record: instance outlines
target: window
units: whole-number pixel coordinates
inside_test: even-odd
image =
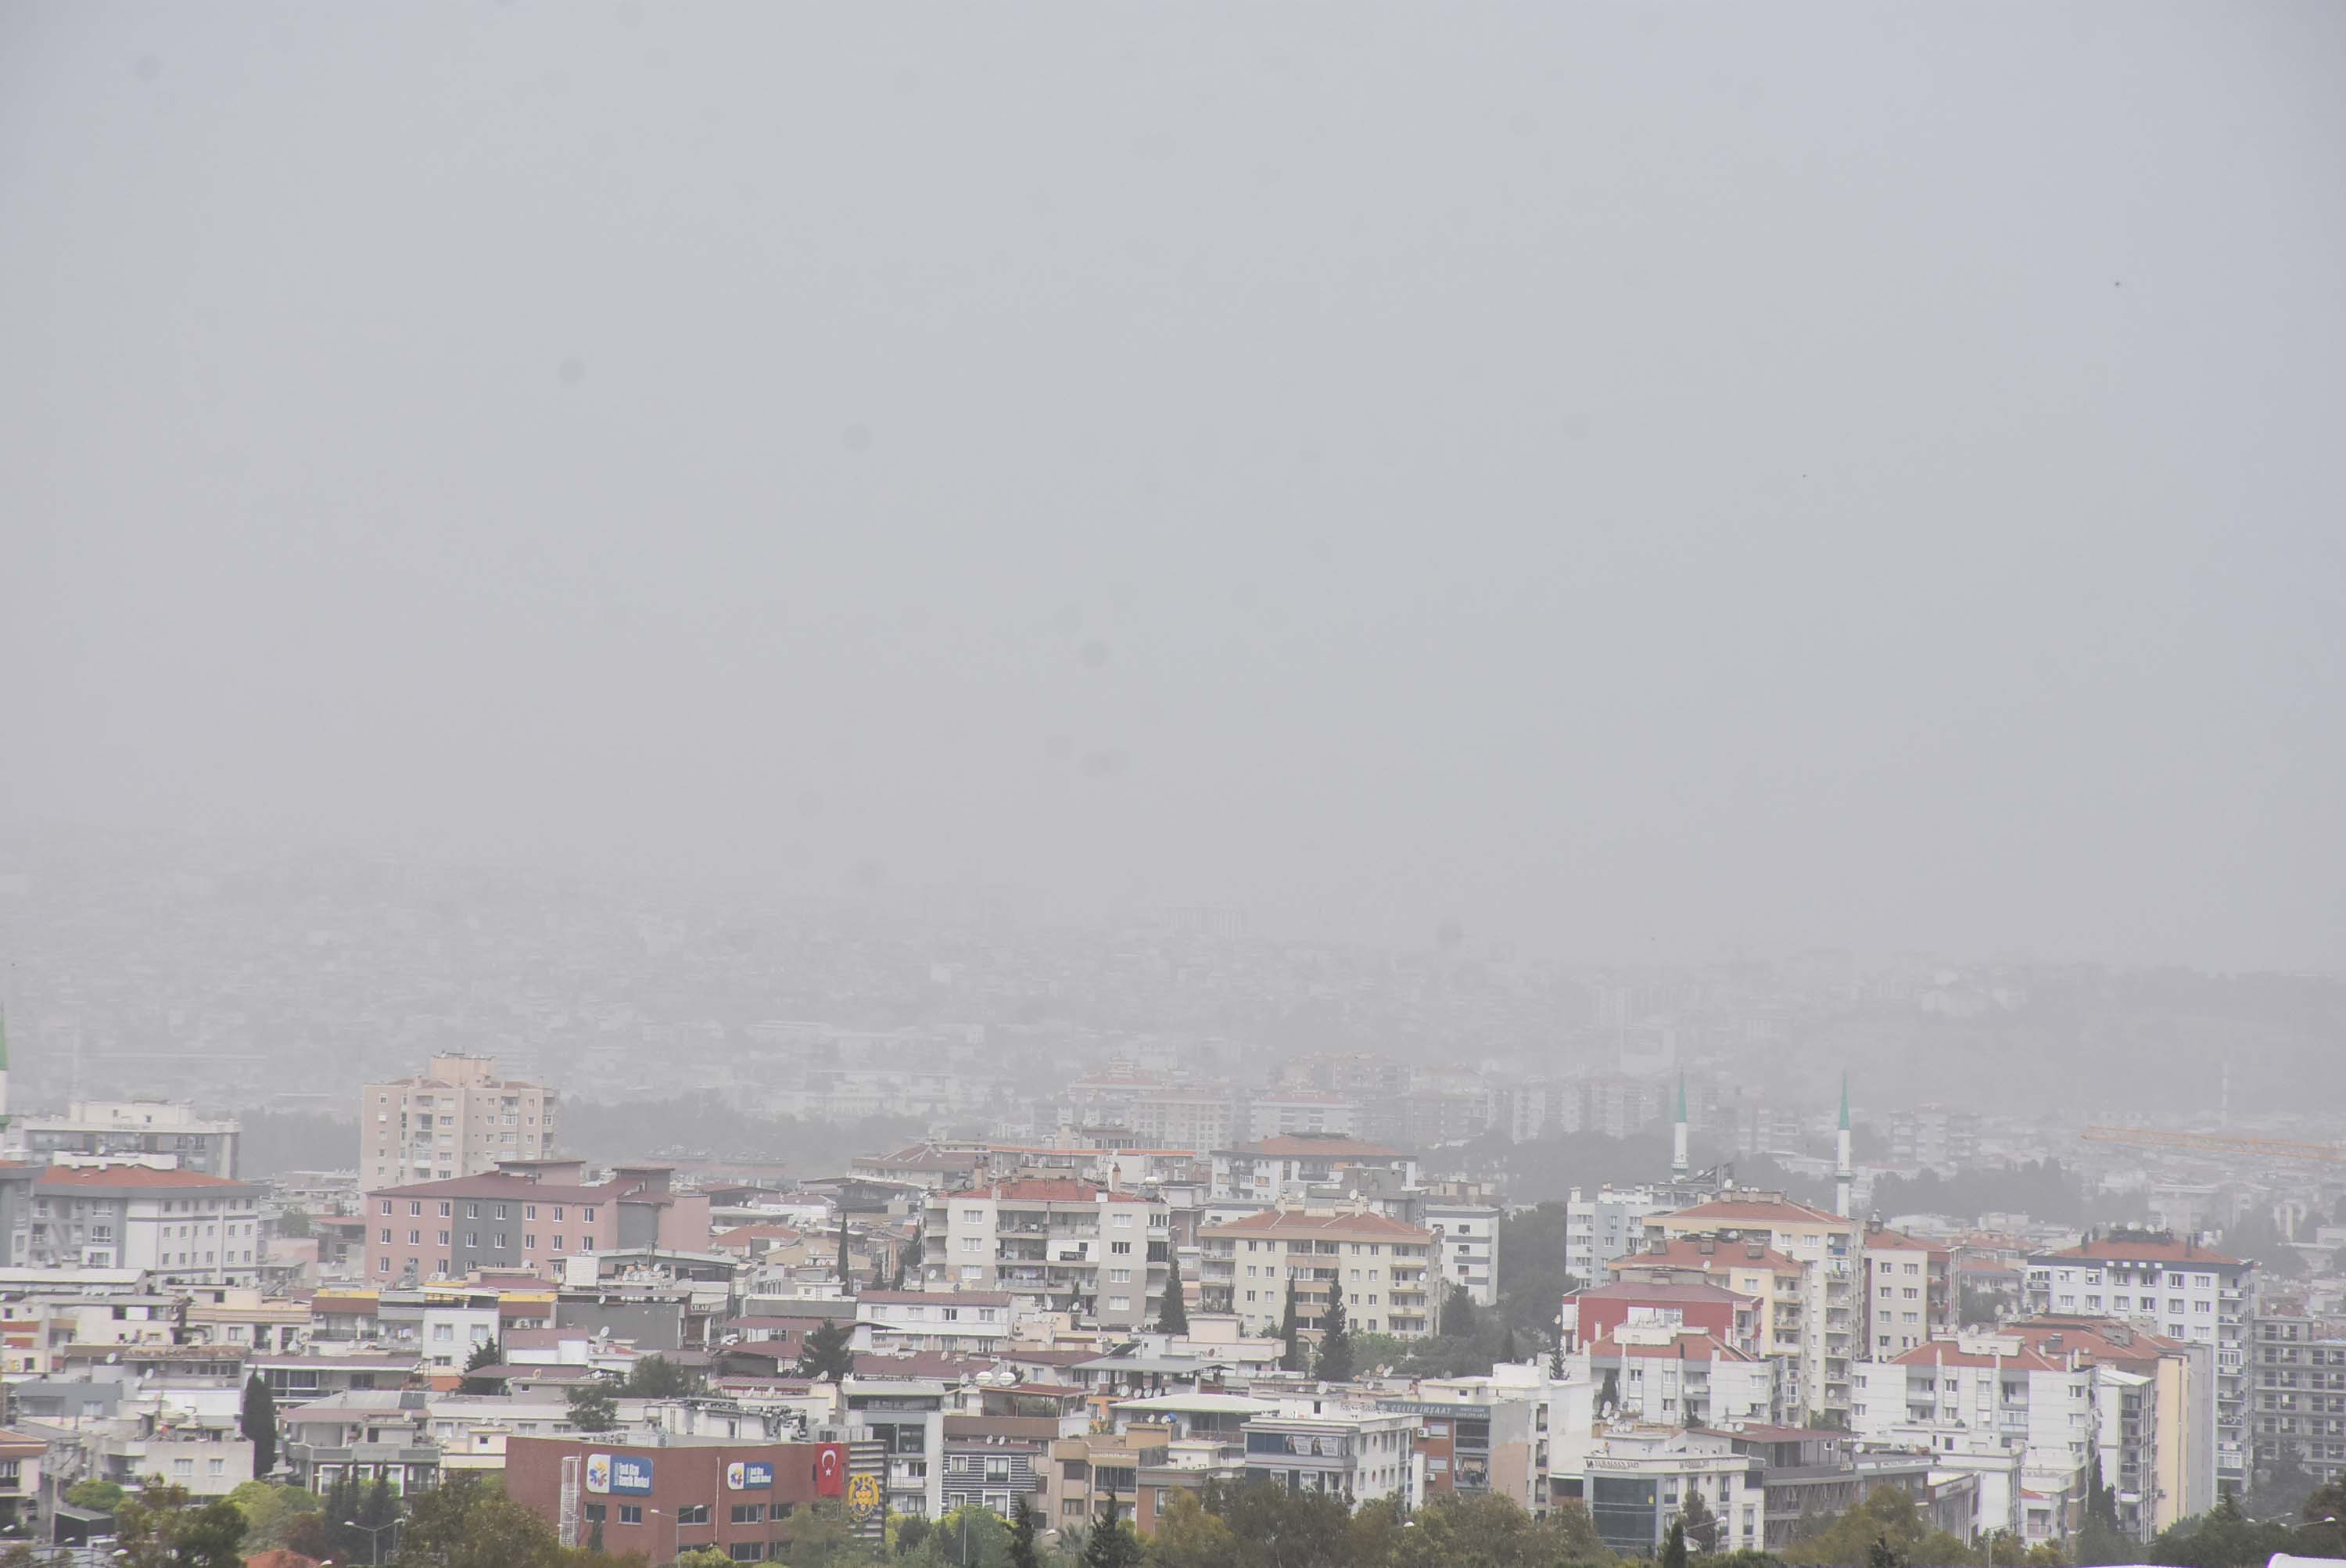
[[[1112,1225],[1117,1228],[1131,1228],[1133,1217],[1129,1212],[1118,1212],[1112,1217]]]
[[[524,1219],[535,1221],[537,1217],[537,1206],[532,1204],[524,1206]]]
[[[582,1223],[592,1225],[596,1218],[596,1208],[590,1206],[582,1207]],[[559,1217],[558,1212],[556,1217]]]
[[[764,1560],[766,1543],[752,1541],[731,1543],[727,1549],[729,1560],[737,1562],[757,1562]]]
[[[676,1512],[676,1522],[678,1526],[705,1525],[709,1522],[709,1505],[705,1503],[679,1504]]]
[[[599,1503],[586,1503],[583,1510],[583,1517],[587,1523],[597,1523],[605,1522],[607,1516],[607,1505]]]
[[[619,1507],[619,1522],[626,1524],[640,1524],[643,1521],[643,1505],[631,1503],[621,1503]]]
[[[734,1524],[761,1522],[764,1518],[764,1504],[753,1503],[734,1503],[730,1510],[730,1520]]]

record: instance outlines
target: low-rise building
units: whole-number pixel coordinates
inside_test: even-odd
[[[1423,1502],[1423,1465],[1415,1447],[1420,1417],[1413,1411],[1330,1408],[1310,1413],[1289,1411],[1252,1419],[1245,1424],[1245,1472],[1250,1479],[1266,1481],[1292,1493],[1325,1493],[1340,1496],[1352,1507],[1379,1498],[1395,1498],[1411,1509]]]
[[[258,1285],[263,1269],[260,1206],[266,1193],[260,1186],[194,1171],[125,1166],[52,1166],[40,1173],[33,1187],[26,1260],[36,1268],[130,1268],[147,1271],[158,1284],[211,1283]]]

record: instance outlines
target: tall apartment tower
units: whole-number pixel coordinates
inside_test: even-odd
[[[500,1161],[546,1158],[556,1146],[559,1121],[557,1094],[542,1084],[497,1078],[493,1057],[453,1054],[434,1055],[422,1076],[366,1084],[360,1107],[359,1175],[362,1188],[482,1175],[495,1170]]]

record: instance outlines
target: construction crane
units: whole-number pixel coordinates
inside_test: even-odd
[[[2201,1134],[2157,1129],[2096,1125],[2086,1127],[2081,1135],[2086,1140],[2127,1145],[2137,1147],[2218,1156],[2346,1164],[2346,1145],[2305,1141],[2217,1134]]]

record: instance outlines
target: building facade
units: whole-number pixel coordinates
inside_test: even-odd
[[[923,1215],[923,1283],[927,1289],[1039,1296],[1055,1309],[1074,1311],[1104,1326],[1131,1329],[1152,1323],[1160,1316],[1170,1257],[1170,1209],[1158,1198],[1065,1177],[1008,1179],[953,1193],[932,1201]]]
[[[1289,1285],[1295,1286],[1299,1325],[1316,1330],[1331,1299],[1342,1296],[1349,1325],[1355,1329],[1414,1338],[1434,1330],[1431,1299],[1434,1233],[1362,1208],[1303,1209],[1281,1206],[1201,1231],[1201,1304],[1205,1311],[1234,1313],[1250,1333],[1276,1333],[1282,1322]]]
[[[478,1269],[515,1270],[551,1277],[572,1257],[635,1247],[700,1251],[709,1244],[708,1198],[674,1191],[668,1166],[620,1167],[607,1182],[587,1185],[576,1162],[517,1163],[488,1174],[376,1189],[366,1194],[366,1276],[374,1284],[460,1278]]]
[[[267,1191],[262,1186],[184,1170],[165,1170],[141,1166],[56,1166],[41,1172],[33,1186],[26,1261],[40,1268],[122,1268],[151,1271],[159,1284],[258,1285],[265,1249],[260,1207]]]
[[[362,1186],[372,1187],[478,1175],[495,1170],[501,1163],[545,1158],[557,1147],[558,1095],[545,1085],[498,1078],[492,1057],[449,1054],[434,1055],[421,1076],[366,1084],[360,1098],[358,1168]]]
[[[228,1177],[234,1176],[241,1123],[232,1116],[199,1116],[188,1103],[149,1100],[72,1102],[63,1116],[29,1115],[14,1118],[12,1134],[31,1163],[46,1166],[61,1156],[110,1157],[145,1160],[195,1173]]]

